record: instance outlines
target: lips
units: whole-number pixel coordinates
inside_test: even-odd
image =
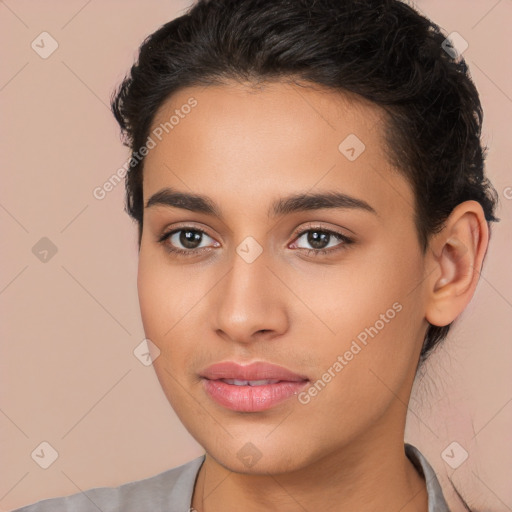
[[[204,388],[208,396],[218,404],[229,409],[242,412],[256,412],[266,410],[275,406],[296,394],[310,382],[307,377],[295,373],[283,367],[265,362],[257,362],[247,365],[242,365],[232,361],[228,361],[211,365],[200,373]]]
[[[308,380],[307,377],[294,373],[280,366],[264,362],[256,362],[248,365],[244,365],[231,361],[219,363],[209,366],[199,374],[203,377],[211,380],[228,379],[235,379],[245,381],[272,380],[294,382]]]

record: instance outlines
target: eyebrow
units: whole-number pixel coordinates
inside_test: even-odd
[[[365,201],[340,192],[329,191],[317,193],[300,193],[277,199],[272,204],[268,212],[269,217],[281,216],[296,212],[312,210],[329,209],[355,209],[369,212],[378,215],[374,208]],[[222,218],[222,214],[215,202],[208,197],[203,195],[181,192],[171,188],[164,188],[152,195],[147,202],[145,209],[156,205],[179,208]]]

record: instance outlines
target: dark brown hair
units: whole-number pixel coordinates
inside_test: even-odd
[[[430,235],[439,231],[456,205],[467,200],[480,202],[488,223],[499,220],[494,215],[497,193],[484,175],[485,150],[480,141],[483,114],[478,94],[463,59],[446,51],[445,36],[435,24],[404,3],[393,0],[199,0],[182,16],[170,21],[145,39],[140,48],[138,59],[113,96],[111,107],[133,156],[146,143],[155,114],[170,95],[187,86],[221,84],[229,80],[254,83],[279,80],[288,80],[324,86],[337,91],[354,93],[380,106],[385,112],[385,132],[389,157],[409,181],[415,194],[415,219],[420,245],[425,253]],[[138,222],[140,243],[143,225],[143,201],[142,178],[144,159],[139,157],[131,166],[126,179],[126,210]],[[421,361],[448,333],[450,326],[428,326],[421,355]]]

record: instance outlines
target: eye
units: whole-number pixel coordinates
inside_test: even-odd
[[[320,227],[308,227],[308,229],[300,231],[297,235],[296,241],[293,243],[300,249],[305,249],[308,256],[309,255],[327,254],[336,252],[345,248],[345,246],[354,243],[352,239],[341,233]],[[305,246],[301,244],[306,244]]]
[[[164,245],[167,251],[185,256],[194,255],[205,250],[210,245],[206,239],[212,240],[214,246],[221,246],[218,242],[214,241],[205,231],[191,226],[187,226],[178,229],[174,229],[163,234],[158,241]]]
[[[170,253],[180,256],[193,256],[211,250],[211,246],[217,247],[221,246],[203,230],[192,226],[185,226],[177,229],[176,228],[164,233],[158,240],[165,248]],[[354,242],[354,240],[341,233],[321,227],[309,227],[297,233],[294,245],[299,249],[306,252],[307,255],[331,254],[343,249],[348,245]],[[312,248],[301,245],[304,244],[309,244]],[[214,243],[208,243],[208,239],[212,240]]]

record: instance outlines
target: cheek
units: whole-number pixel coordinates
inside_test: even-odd
[[[142,321],[146,337],[155,343],[161,351],[161,357],[157,359],[159,365],[165,364],[169,368],[183,368],[183,361],[190,358],[197,346],[197,337],[201,337],[200,326],[204,325],[204,318],[200,318],[204,305],[205,296],[208,291],[208,282],[177,265],[173,265],[157,252],[142,248],[139,257],[137,280],[138,296]]]
[[[300,402],[303,406],[303,428],[316,429],[320,418],[321,434],[334,439],[349,436],[367,429],[378,422],[392,405],[400,410],[408,403],[418,352],[415,337],[415,324],[408,315],[414,312],[410,301],[389,302],[394,296],[382,300],[382,305],[374,304],[363,313],[353,310],[358,317],[356,322],[349,316],[344,324],[340,321],[337,325],[337,337],[318,339],[315,345],[317,354],[322,354],[318,361],[315,378],[307,395],[300,396]]]
[[[410,256],[415,252],[410,250],[372,252],[371,259],[360,258],[347,267],[350,271],[328,280],[329,284],[315,301],[319,308],[323,303],[323,318],[332,331],[327,337],[320,337],[316,346],[319,357],[319,377],[330,371],[338,376],[332,388],[339,389],[329,397],[334,401],[340,400],[346,405],[354,399],[357,404],[361,398],[374,403],[395,392],[413,375],[422,339],[423,317],[420,281],[422,273],[421,259]],[[408,254],[407,259],[400,254]]]
[[[183,272],[179,273],[170,266],[160,261],[159,257],[153,255],[141,248],[138,267],[137,281],[138,295],[142,321],[146,337],[150,339],[163,351],[167,350],[168,341],[172,339],[175,330],[175,326],[186,313],[186,301],[183,285],[179,280],[183,280]]]
[[[348,258],[326,276],[318,275],[303,282],[304,286],[301,291],[306,294],[309,288],[308,303],[331,330],[331,340],[334,336],[340,340],[350,340],[363,333],[360,337],[364,340],[366,330],[376,325],[379,335],[396,329],[404,319],[419,307],[417,294],[422,273],[421,260],[412,256],[410,251],[392,251],[384,247],[379,250],[360,251],[356,256]],[[313,285],[316,277],[316,288]],[[400,256],[407,253],[408,257]],[[316,289],[317,293],[310,293]]]
[[[166,287],[165,278],[149,260],[145,255],[145,251],[141,250],[138,267],[137,282],[138,294],[141,316],[146,336],[154,342],[161,348],[159,343],[164,332],[164,323],[168,323],[166,315],[162,315],[163,309],[163,303],[168,300],[164,291]]]
[[[153,362],[153,367],[162,388],[170,403],[175,410],[183,410],[193,409],[193,404],[187,402],[187,395],[183,396],[183,389],[179,382],[181,373],[187,367],[186,363],[190,358],[190,347],[183,343],[177,334],[182,326],[180,322],[188,319],[183,297],[183,289],[178,276],[169,265],[160,263],[157,256],[149,254],[141,248],[138,267],[137,284],[139,301],[142,321],[146,338],[150,339],[158,348],[160,352],[158,357]]]
[[[173,325],[175,318],[179,316],[186,288],[184,281],[184,272],[168,262],[163,251],[156,250],[143,241],[140,252],[138,265],[137,284],[140,307],[144,326],[151,330],[157,337],[162,337]]]

